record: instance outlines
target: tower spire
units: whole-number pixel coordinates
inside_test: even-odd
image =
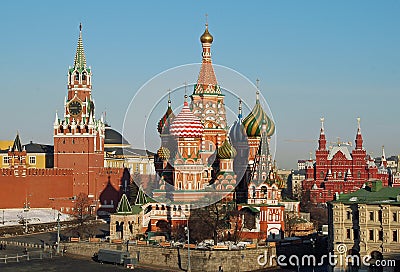
[[[322,117],[320,118],[321,124],[321,134],[324,134],[324,117]]]
[[[363,148],[363,140],[361,132],[360,121],[360,117],[358,117],[357,120],[358,125],[356,139],[355,141],[356,145],[356,150],[362,150]]]
[[[326,139],[324,131],[324,117],[322,117],[320,118],[321,124],[320,134],[319,138],[318,143],[319,141],[319,150],[326,150]]]
[[[86,61],[83,44],[82,37],[82,25],[80,22],[79,29],[79,35],[77,47],[74,62],[74,68],[78,68],[82,69],[86,68]]]
[[[208,26],[208,18],[206,15],[206,20],[205,29],[204,33],[201,35],[200,40],[202,44],[202,62],[197,84],[195,85],[194,94],[221,94],[220,88],[218,85],[214,70],[212,65],[211,56],[211,45],[213,41],[213,36],[209,33]]]

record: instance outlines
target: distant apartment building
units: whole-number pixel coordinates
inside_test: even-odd
[[[336,194],[336,199],[328,203],[329,231],[329,250],[340,257],[344,257],[347,255],[358,255],[362,257],[368,255],[376,259],[392,260],[396,259],[400,260],[400,249],[399,245],[400,237],[400,188],[388,187],[384,187],[381,180],[370,181],[362,188],[354,192],[347,194]],[[386,271],[395,271],[393,267],[385,267]],[[351,264],[345,264],[341,269],[351,266]],[[397,261],[397,266],[399,265],[399,261]]]
[[[305,169],[300,169],[302,170],[292,170],[290,175],[288,176],[287,183],[287,187],[289,195],[294,199],[300,200],[302,193],[302,181],[305,179],[306,175]]]
[[[303,170],[305,169],[306,161],[307,160],[298,160],[297,165],[298,170]]]

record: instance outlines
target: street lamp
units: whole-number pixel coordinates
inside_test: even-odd
[[[57,246],[56,251],[58,255],[60,252],[60,213],[58,210],[57,223]]]
[[[27,213],[28,213],[30,207],[29,206],[29,201],[28,203],[26,199],[26,202],[24,204],[24,209],[23,211],[27,214],[24,217],[25,229],[25,233],[28,233],[28,217]]]
[[[187,236],[188,252],[188,266],[187,271],[190,272],[191,272],[190,255],[190,239],[189,222],[189,216],[187,216],[186,219],[188,220],[186,220],[187,225],[186,225],[185,229],[187,232]]]

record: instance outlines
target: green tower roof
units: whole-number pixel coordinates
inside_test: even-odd
[[[117,209],[116,213],[119,214],[131,214],[133,212],[132,209],[131,205],[129,203],[127,196],[124,194],[123,194],[119,203]]]
[[[74,61],[74,68],[81,69],[87,68],[86,67],[86,61],[83,44],[82,37],[82,24],[80,24],[80,31],[79,36],[76,53]]]

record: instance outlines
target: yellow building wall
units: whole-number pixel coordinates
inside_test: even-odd
[[[26,157],[26,167],[29,168],[34,168],[41,169],[46,168],[46,157],[44,153],[28,153]],[[0,155],[0,164],[1,168],[8,168],[10,164],[6,163],[5,165],[4,161],[4,157],[8,157],[8,154],[6,153]],[[36,162],[35,164],[31,164],[30,161],[30,157],[36,157]]]

